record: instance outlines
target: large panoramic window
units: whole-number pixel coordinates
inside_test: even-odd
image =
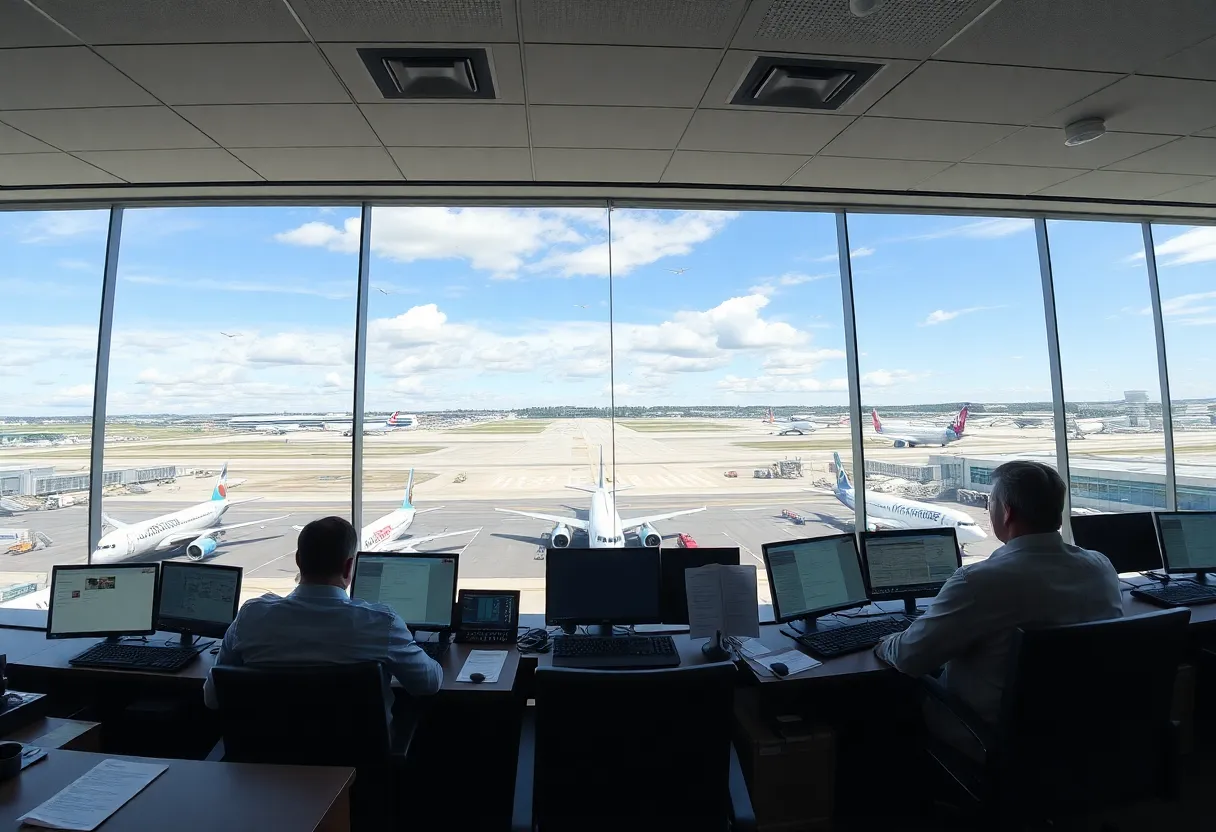
[[[114,314],[106,430],[104,505],[107,533],[92,558],[98,562],[177,558],[244,566],[243,596],[289,592],[296,580],[294,553],[298,527],[319,516],[351,514],[351,416],[358,237],[358,209],[242,208],[131,209],[125,213]]]
[[[868,523],[877,528],[953,525],[968,557],[985,557],[1001,544],[992,534],[986,509],[992,470],[1009,459],[1036,459],[1055,465],[1051,392],[1040,275],[1031,220],[873,215],[848,216],[853,275],[866,458]]]
[[[45,607],[48,574],[53,564],[84,563],[88,555],[88,497],[91,422],[99,314],[109,211],[0,212],[0,291],[6,318],[0,333],[0,383],[5,391],[0,407],[0,607]]]

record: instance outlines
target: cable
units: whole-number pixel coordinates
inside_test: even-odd
[[[541,626],[527,629],[517,637],[517,646],[520,653],[546,653],[551,649],[552,643],[549,631]]]

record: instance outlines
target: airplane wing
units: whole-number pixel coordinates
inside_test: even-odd
[[[655,515],[641,517],[622,519],[622,531],[626,532],[634,530],[644,525],[648,525],[660,521],[700,512],[705,511],[707,507],[702,507],[693,509],[682,510]]]
[[[587,531],[589,527],[589,521],[540,513],[528,512],[516,510],[497,508],[496,511],[513,514],[554,523],[558,523],[571,528]]]
[[[254,497],[245,498],[234,500],[228,499],[226,505],[233,506],[265,499],[261,496],[256,496]]]
[[[903,442],[909,444],[934,444],[931,442],[927,442],[923,436],[918,437],[916,436],[895,434],[885,431],[879,436],[894,442]]]
[[[240,528],[258,525],[262,525],[289,517],[290,515],[281,516],[234,524],[225,524],[199,530],[181,532],[167,537],[162,540],[161,547],[168,547],[185,543],[203,536],[210,536]]]
[[[481,531],[480,527],[471,529],[462,530],[396,540],[379,546],[375,551],[391,552],[400,551],[413,548],[414,546],[440,539],[467,534],[476,534]]]
[[[129,524],[118,521],[103,513],[102,516],[103,522],[117,529],[123,528],[129,525]]]
[[[867,527],[869,531],[898,530],[908,529],[912,527],[900,521],[890,519],[876,518],[867,518]]]

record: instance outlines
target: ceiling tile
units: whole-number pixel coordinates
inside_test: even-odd
[[[792,186],[831,188],[850,188],[884,190],[907,190],[950,166],[950,162],[844,158],[819,155],[814,158],[785,184]]]
[[[0,28],[0,48],[75,45],[79,43],[76,39],[21,0],[0,0],[0,21],[5,22]]]
[[[474,148],[421,147],[417,148],[388,148],[408,180],[435,181],[532,181],[531,155],[526,148]]]
[[[529,109],[533,145],[537,147],[648,149],[674,149],[695,111],[687,109],[627,107],[590,107],[533,105]]]
[[[673,46],[725,48],[746,4],[745,0],[663,0],[659,2],[621,2],[617,0],[520,0],[525,40],[530,43],[631,44],[650,46]]]
[[[124,0],[120,2],[80,2],[76,0],[33,0],[37,5],[84,41],[91,44],[261,42],[274,41],[306,41],[306,35],[295,22],[284,4],[270,0],[192,0],[188,3],[159,0]]]
[[[1099,170],[1089,172],[1069,181],[1043,189],[1038,193],[1049,196],[1069,196],[1124,200],[1147,199],[1188,186],[1204,182],[1206,177]]]
[[[96,184],[117,183],[121,180],[66,153],[37,153],[33,154],[0,155],[0,186],[27,186],[77,184]]]
[[[0,154],[9,154],[47,152],[53,152],[57,149],[6,125],[0,123]],[[4,114],[0,113],[0,119]]]
[[[1156,197],[1164,200],[1195,203],[1207,206],[1216,205],[1216,179],[1211,179],[1206,181],[1177,190],[1167,192]]]
[[[959,161],[1017,130],[1017,126],[882,118],[867,116],[856,121],[827,146],[823,152],[828,155],[857,157],[936,161]]]
[[[518,105],[472,103],[450,104],[418,104],[365,104],[361,108],[384,144],[388,146],[475,147],[493,146],[528,147],[527,119],[524,106]]]
[[[960,193],[993,194],[1029,194],[1076,176],[1085,172],[1079,169],[1068,169],[959,163],[917,185],[915,191],[948,191]]]
[[[178,107],[177,112],[222,145],[230,147],[254,148],[261,147],[345,147],[380,146],[379,140],[357,107],[351,104],[267,104],[263,105],[211,105]]]
[[[850,124],[852,117],[798,113],[763,112],[732,110],[699,110],[693,117],[679,145],[681,149],[695,150],[785,154],[807,156],[815,154]]]
[[[665,183],[677,183],[681,182],[756,185],[781,185],[807,161],[806,156],[676,150],[661,180]]]
[[[1065,147],[1063,132],[1057,128],[1027,127],[970,157],[968,162],[1096,169],[1172,140],[1168,136],[1160,135],[1109,132],[1099,140],[1075,147]]]
[[[1182,138],[1111,165],[1110,169],[1119,170],[1183,174],[1216,175],[1216,138]]]
[[[1186,135],[1216,125],[1216,82],[1136,76],[1130,76],[1041,120],[1041,124],[1061,127],[1079,118],[1096,116],[1105,118],[1109,131]]]
[[[77,156],[130,182],[150,183],[155,182],[237,181],[260,180],[259,176],[224,149],[193,149],[189,150],[149,150],[80,152]]]
[[[400,180],[402,175],[383,147],[311,147],[307,148],[276,148],[232,149],[232,153],[263,177],[271,181],[301,181],[334,180],[359,181]]]
[[[324,44],[320,47],[356,101],[360,103],[385,103],[385,99],[372,79],[358,52],[360,48],[386,48],[401,47],[400,43],[372,42],[362,43]],[[487,50],[498,103],[524,104],[522,64],[518,44],[498,44],[489,46]],[[410,105],[416,103],[395,99],[391,101],[396,105]],[[434,99],[429,101],[420,103],[434,103]]]
[[[562,104],[640,106],[691,108],[696,107],[714,73],[721,53],[717,50],[598,46],[540,45],[526,45],[526,58],[529,104]]]
[[[1007,66],[948,63],[932,61],[922,66],[868,111],[870,115],[1023,125],[1044,117],[1117,80],[1116,75]]]
[[[152,105],[158,103],[153,97],[85,47],[64,47],[41,49],[0,49],[0,88],[0,110],[110,106]],[[14,83],[12,79],[20,79],[20,83]]]
[[[0,119],[61,149],[70,151],[91,150],[165,149],[215,147],[214,143],[167,107],[96,108],[61,110],[31,110],[0,113]]]
[[[1216,80],[1216,37],[1212,37],[1165,59],[1139,69],[1140,74],[1211,80]]]
[[[602,181],[657,182],[671,155],[670,151],[652,150],[590,149],[536,148],[533,152],[536,181]]]
[[[222,44],[155,46],[124,46],[104,47],[97,50],[108,60],[163,101],[172,105],[205,104],[298,103],[348,102],[349,97],[312,44],[271,43],[267,44]]]
[[[442,2],[369,2],[359,0],[292,0],[292,6],[316,42],[347,42],[377,39],[407,43],[517,42],[516,11],[514,0],[465,0]]]

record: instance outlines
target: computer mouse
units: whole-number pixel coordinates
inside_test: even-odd
[[[475,672],[469,675],[470,681],[474,683],[481,683],[485,681],[485,677],[482,673]]]
[[[788,675],[789,671],[788,667],[783,662],[775,662],[770,665],[770,668],[775,675],[779,677],[784,677]]]

